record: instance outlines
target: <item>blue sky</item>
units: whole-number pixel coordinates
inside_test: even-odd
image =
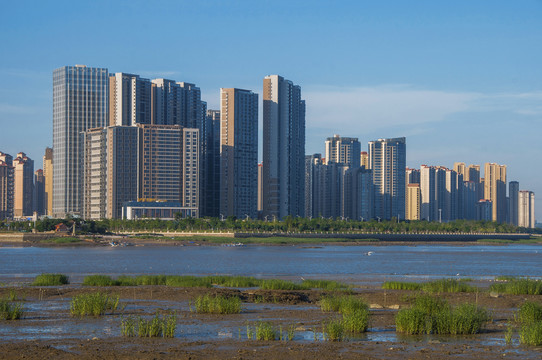
[[[363,145],[374,139],[401,136],[407,136],[407,166],[418,167],[422,164],[452,166],[454,161],[479,164],[494,162],[508,165],[508,180],[520,181],[520,188],[537,192],[537,218],[542,214],[542,29],[542,0],[494,1],[292,1],[179,1],[33,1],[3,2],[0,16],[0,150],[13,154],[23,150],[40,165],[45,146],[52,146],[52,70],[65,65],[82,64],[107,68],[112,72],[131,72],[150,78],[162,77],[196,83],[211,108],[218,108],[219,87],[242,87],[261,93],[263,76],[277,73],[302,86],[303,95],[307,102],[307,153],[323,152],[325,138],[334,134],[359,137]]]

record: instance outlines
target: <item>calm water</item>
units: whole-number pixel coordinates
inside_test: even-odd
[[[28,278],[46,272],[57,272],[69,275],[76,281],[86,275],[96,273],[116,275],[123,274],[188,274],[192,275],[223,274],[294,278],[302,277],[320,277],[366,281],[370,279],[381,280],[405,277],[419,279],[435,277],[464,276],[479,278],[507,275],[542,277],[542,247],[533,245],[485,246],[376,246],[365,245],[361,246],[325,246],[313,248],[300,246],[262,246],[228,247],[215,246],[153,247],[126,247],[122,248],[100,247],[63,247],[59,248],[9,247],[0,247],[0,276],[4,278]],[[370,256],[365,255],[370,251],[375,252]]]

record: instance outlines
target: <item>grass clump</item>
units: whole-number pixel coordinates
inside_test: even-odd
[[[141,317],[133,317],[131,316],[125,319],[121,318],[121,335],[125,337],[161,337],[172,338],[174,337],[177,324],[176,319],[176,314],[167,315],[162,318],[157,312],[154,317],[150,319],[146,319]]]
[[[211,279],[207,277],[185,276],[167,276],[165,286],[182,287],[212,287]]]
[[[521,306],[518,312],[518,321],[522,324],[530,324],[542,321],[542,304],[536,303],[537,302],[525,301]]]
[[[542,295],[542,281],[533,279],[523,278],[516,278],[503,283],[492,284],[490,287],[490,291],[507,294],[520,295]]]
[[[73,237],[55,237],[57,238],[53,238],[40,241],[43,243],[61,244],[78,243],[82,241],[81,239]]]
[[[2,299],[4,300],[0,300],[0,319],[7,320],[18,320],[22,318],[23,314],[23,307],[22,303],[15,303],[6,299]]]
[[[288,281],[284,280],[276,279],[268,279],[266,280],[262,280],[260,284],[260,288],[266,290],[304,290],[308,289],[308,287]]]
[[[207,294],[202,296],[197,297],[194,303],[195,305],[195,311],[198,313],[221,314],[235,314],[240,313],[241,309],[241,300],[237,297],[212,296]]]
[[[329,334],[328,335],[329,340],[336,341],[341,341],[344,333],[362,333],[367,331],[369,319],[369,309],[367,304],[360,299],[353,296],[335,296],[331,297],[323,297],[320,301],[320,306],[323,311],[334,311],[342,314],[342,319],[338,320],[334,320],[328,323],[324,324],[324,332]],[[339,327],[338,322],[341,326]]]
[[[341,341],[345,339],[345,326],[342,320],[332,320],[323,324],[323,334],[324,340],[335,341]]]
[[[62,274],[45,273],[43,274],[37,275],[32,284],[34,286],[58,286],[62,285],[69,284],[69,280],[68,276]]]
[[[429,293],[470,292],[476,292],[476,288],[466,283],[467,280],[447,279],[440,279],[434,281],[423,283],[393,281],[385,282],[382,286],[383,289],[396,290],[421,290]]]
[[[542,345],[542,321],[541,321],[527,325],[522,325],[520,332],[520,343],[526,345],[534,346],[538,346]]]
[[[393,290],[420,290],[422,286],[420,283],[409,282],[393,281],[387,281],[382,284],[382,289]]]
[[[77,316],[81,317],[86,316],[99,316],[103,315],[110,310],[114,312],[119,305],[119,296],[111,297],[104,293],[97,292],[95,293],[90,293],[78,295],[73,298],[70,305],[70,311],[72,316]]]
[[[309,279],[304,281],[303,279],[302,286],[306,288],[311,289],[315,288],[329,291],[344,290],[350,290],[351,286],[347,284],[331,280],[313,280]]]
[[[430,282],[422,284],[422,290],[423,290],[429,293],[446,293],[469,292],[475,292],[476,288],[465,283],[465,282],[454,279],[441,279]]]
[[[323,297],[320,301],[320,306],[323,311],[333,311],[338,312],[341,314],[345,314],[352,313],[358,310],[364,310],[368,311],[368,307],[366,303],[362,300],[354,296],[330,296],[328,297]]]
[[[261,280],[257,279],[253,277],[237,276],[225,276],[215,275],[217,276],[212,276],[206,277],[210,280],[211,284],[219,285],[227,287],[242,288],[256,287],[261,284]]]
[[[489,314],[485,309],[473,304],[463,304],[453,308],[443,300],[425,295],[417,298],[412,308],[400,310],[396,317],[396,328],[398,332],[409,334],[440,334],[463,335],[478,333],[483,325],[489,320]]]
[[[118,281],[114,280],[109,276],[105,275],[89,275],[84,278],[83,281],[82,285],[85,286],[118,286]]]

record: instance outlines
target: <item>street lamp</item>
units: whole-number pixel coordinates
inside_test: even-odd
[[[248,221],[249,217],[249,215],[248,214],[244,214],[246,217],[245,221]]]
[[[225,215],[221,214],[220,213],[221,221],[224,221],[224,216]]]
[[[439,223],[443,222],[442,221],[442,219],[441,212],[442,214],[442,209],[438,209],[439,213]]]
[[[381,220],[381,218],[377,216],[378,222],[382,221]]]

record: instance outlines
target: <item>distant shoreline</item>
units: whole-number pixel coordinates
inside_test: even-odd
[[[0,233],[0,245],[34,246],[45,247],[72,246],[211,246],[238,245],[281,246],[327,246],[331,245],[352,246],[361,245],[384,246],[400,245],[405,246],[430,245],[453,245],[458,246],[477,245],[542,244],[542,237],[533,237],[529,234],[417,234],[367,234],[345,233],[311,234],[258,234],[238,233],[227,236],[220,234],[190,233],[142,234],[138,236],[124,234],[118,235],[91,236],[87,235],[67,236],[60,236],[53,233]]]

